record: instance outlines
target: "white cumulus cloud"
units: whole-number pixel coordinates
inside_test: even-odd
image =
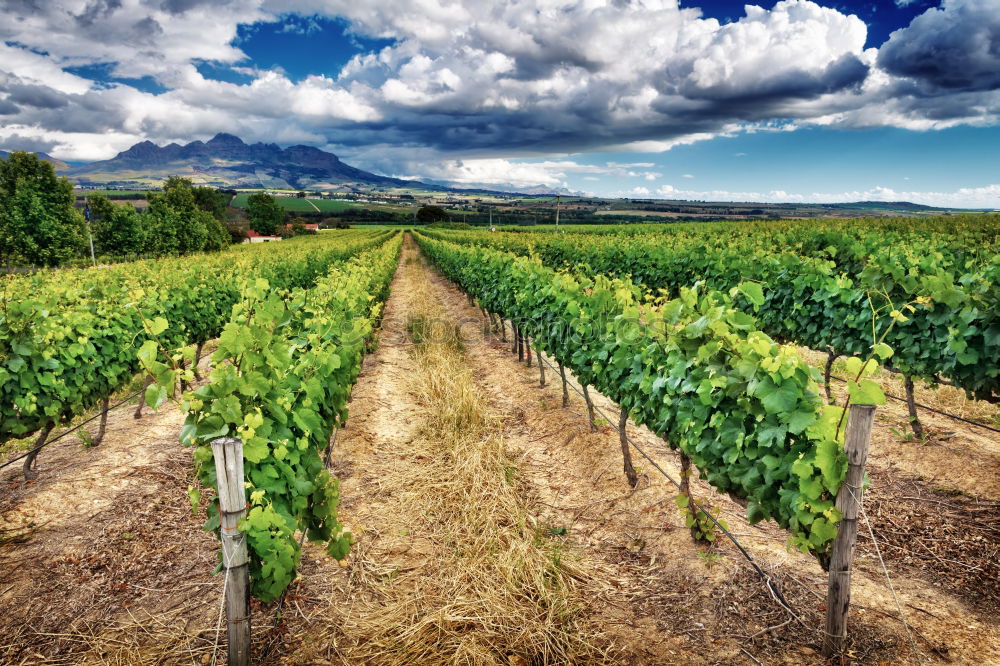
[[[1000,123],[1000,0],[945,0],[896,33],[881,49],[865,49],[866,25],[848,12],[807,0],[779,0],[769,10],[749,3],[742,18],[724,25],[675,0],[526,0],[514,3],[484,0],[65,0],[6,0],[0,3],[0,140],[15,136],[45,142],[56,156],[73,159],[106,158],[138,140],[185,141],[228,130],[250,141],[298,140],[356,157],[360,166],[397,174],[453,175],[458,182],[560,183],[570,166],[526,166],[516,158],[549,158],[586,151],[615,150],[655,152],[750,131],[794,130],[813,125],[850,128],[891,126],[917,130]],[[352,34],[389,39],[390,46],[355,56],[341,71],[295,80],[278,68],[267,70],[248,60],[236,39],[239,25],[281,21],[291,32],[315,33],[317,16],[344,20]],[[149,77],[166,91],[155,95],[127,82],[102,85],[66,70],[83,65],[106,67],[113,77]],[[619,174],[618,168],[652,183],[663,177],[650,163],[634,163],[591,174]],[[204,77],[197,67],[204,62],[250,77],[243,85]]]

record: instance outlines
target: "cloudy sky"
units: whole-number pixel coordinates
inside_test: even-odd
[[[311,144],[334,152],[351,164],[388,175],[451,181],[459,184],[564,187],[600,195],[722,200],[806,201],[905,200],[951,206],[1000,207],[1000,0],[784,0],[756,5],[690,0],[39,0],[0,0],[0,148],[42,150],[71,162],[108,158],[140,140],[188,142],[226,131],[250,141]]]

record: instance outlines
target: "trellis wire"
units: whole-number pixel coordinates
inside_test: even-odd
[[[797,614],[771,579],[756,562],[745,548],[727,528],[723,526],[717,518],[697,503],[692,501],[695,508],[711,520],[720,531],[735,545],[742,555],[761,578],[776,601],[797,620],[801,621]],[[682,485],[670,476],[658,463],[629,437],[627,433],[622,433],[628,443],[646,459],[672,484],[680,490]],[[622,432],[612,424],[611,419],[595,404],[594,409],[608,422],[609,426],[617,432]],[[579,396],[584,397],[583,392],[567,379],[567,383]],[[554,372],[556,369],[545,356],[539,356]]]
[[[32,454],[37,452],[62,438],[74,432],[83,426],[100,417],[105,411],[109,412],[121,406],[134,398],[144,392],[143,388],[120,401],[106,410],[102,410],[93,416],[87,419],[71,429],[22,454],[0,464],[0,470]]]

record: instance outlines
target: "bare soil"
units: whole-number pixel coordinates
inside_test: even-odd
[[[498,654],[514,666],[546,662],[514,641],[484,649],[483,588],[472,582],[428,625],[429,598],[440,592],[462,541],[442,541],[446,526],[435,525],[437,512],[414,507],[412,479],[427,479],[424,495],[431,498],[440,461],[425,447],[427,401],[413,380],[420,372],[405,325],[418,304],[434,301],[447,324],[460,326],[464,359],[502,440],[511,483],[536,541],[526,547],[557,554],[571,606],[558,621],[588,643],[571,663],[686,664],[818,664],[827,576],[812,558],[785,549],[787,533],[771,524],[747,525],[742,506],[694,479],[696,497],[721,509],[721,517],[795,611],[784,609],[732,543],[722,537],[709,547],[694,543],[674,503],[677,490],[633,450],[640,483],[633,490],[624,479],[618,434],[602,419],[592,433],[583,401],[575,392],[564,409],[558,375],[546,368],[547,386],[539,386],[538,367],[519,364],[508,345],[483,330],[481,313],[457,289],[421,262],[409,242],[385,309],[378,349],[366,359],[350,405],[351,421],[337,436],[333,466],[341,482],[341,517],[358,540],[343,566],[307,543],[300,572],[275,622],[276,606],[254,608],[254,648],[257,662],[287,664],[399,663],[398,655],[375,658],[370,642],[396,636],[401,646],[414,644],[407,627],[441,627],[448,639],[469,635],[450,660],[430,655],[410,663],[494,663]],[[128,409],[112,413],[105,442],[95,449],[56,445],[39,457],[39,480],[25,485],[13,473],[0,478],[0,663],[208,664],[215,645],[222,577],[211,575],[216,562],[216,537],[200,530],[204,513],[192,514],[185,490],[191,482],[190,454],[176,443],[182,416],[169,406],[136,422]],[[1000,664],[1000,562],[996,469],[988,466],[999,442],[969,426],[927,418],[931,426],[954,434],[926,445],[902,441],[890,431],[903,416],[891,406],[877,424],[870,464],[872,487],[865,503],[875,541],[861,524],[846,664]],[[678,460],[652,433],[629,423],[629,436],[674,479],[678,478]],[[618,412],[607,398],[591,392],[607,419],[617,424]],[[380,613],[389,632],[373,635]]]

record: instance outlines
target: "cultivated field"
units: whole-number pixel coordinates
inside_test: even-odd
[[[286,210],[292,212],[311,212],[334,213],[356,208],[357,206],[349,202],[333,200],[299,198],[292,196],[278,196],[275,201]],[[230,205],[237,208],[246,209],[249,193],[241,193],[234,197]]]
[[[223,593],[243,570],[218,575],[220,512],[212,442],[223,436],[242,440],[247,516],[238,523],[249,548],[252,662],[270,664],[790,664],[823,663],[830,563],[837,570],[849,529],[856,531],[846,643],[837,646],[837,664],[1000,663],[1000,337],[996,217],[915,221],[692,225],[580,233],[355,229],[196,260],[185,257],[100,269],[7,279],[0,328],[0,555],[1,661],[12,663],[225,663],[227,640]],[[844,443],[868,448],[865,484]],[[859,438],[859,417],[874,408],[874,425]],[[849,509],[864,484],[862,508]]]

